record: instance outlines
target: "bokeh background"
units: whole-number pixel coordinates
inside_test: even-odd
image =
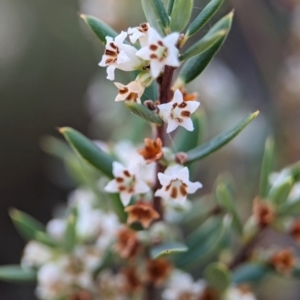
[[[44,135],[60,136],[55,128],[67,125],[75,128],[92,138],[107,140],[112,134],[113,138],[135,136],[135,129],[127,130],[128,115],[122,104],[112,105],[116,90],[113,85],[105,80],[105,71],[97,66],[103,51],[103,47],[78,16],[78,12],[90,14],[101,18],[119,31],[144,21],[139,0],[24,0],[0,0],[0,265],[18,263],[25,243],[15,231],[8,215],[9,208],[15,207],[32,215],[43,222],[47,222],[56,207],[65,201],[68,193],[74,186],[67,176],[61,163],[44,152],[41,147]],[[234,141],[216,154],[202,161],[199,180],[204,183],[207,193],[220,172],[229,171],[236,179],[241,201],[241,213],[247,216],[250,211],[251,201],[257,192],[260,164],[265,138],[269,135],[275,136],[277,157],[276,165],[277,169],[300,159],[300,4],[298,0],[225,0],[222,10],[215,19],[234,8],[236,13],[231,34],[214,62],[189,88],[190,92],[197,91],[206,116],[205,140],[218,133],[257,109],[261,110],[260,117]],[[300,289],[294,281],[275,278],[257,286],[260,299],[287,299],[294,300],[299,299]],[[0,299],[13,299],[34,300],[33,286],[17,286],[0,283]],[[195,0],[195,15],[209,2],[204,0]],[[202,34],[214,23],[210,22]]]

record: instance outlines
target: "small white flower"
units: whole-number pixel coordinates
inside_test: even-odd
[[[168,167],[164,173],[158,173],[158,178],[162,186],[163,187],[155,192],[155,196],[159,196],[166,200],[171,200],[175,201],[179,203],[183,203],[186,199],[188,194],[191,194],[197,192],[195,191],[203,186],[200,182],[190,182],[189,177],[189,171],[187,167],[184,167],[177,165],[176,166]]]
[[[180,63],[178,57],[179,52],[176,46],[179,38],[179,33],[173,33],[163,38],[159,34],[154,28],[149,28],[148,33],[148,45],[144,47],[137,51],[136,55],[144,60],[150,61],[151,74],[153,78],[157,78],[164,69],[166,65],[174,67],[179,67]]]
[[[141,23],[140,26],[132,28],[128,28],[128,33],[130,41],[134,44],[138,39],[139,41],[139,42],[142,47],[146,47],[148,44],[148,31],[150,27],[148,23]]]
[[[123,43],[127,36],[126,32],[122,31],[123,32],[114,38],[107,36],[106,39],[107,43],[106,44],[105,52],[99,65],[103,67],[107,67],[107,79],[114,80],[114,71],[116,68],[125,71],[132,71],[138,69],[141,65],[141,61],[136,55],[137,49],[134,47]]]
[[[137,194],[141,194],[145,193],[149,190],[149,186],[140,178],[139,170],[139,166],[135,164],[130,166],[126,168],[121,164],[117,162],[113,162],[113,175],[116,177],[108,183],[105,188],[105,191],[112,193],[120,193],[120,197],[122,202],[125,206],[129,204],[131,196]]]
[[[66,226],[66,221],[63,219],[53,219],[49,221],[46,227],[47,232],[51,237],[57,241],[61,241],[63,240]]]
[[[196,101],[184,101],[182,94],[179,90],[176,90],[173,97],[172,101],[168,103],[164,104],[158,105],[160,117],[164,120],[164,122],[168,124],[167,133],[169,133],[176,129],[179,125],[185,128],[189,131],[194,131],[193,123],[190,117],[193,112],[199,107],[200,103]]]
[[[256,300],[256,297],[250,291],[241,289],[237,287],[232,287],[228,289],[225,295],[225,296],[224,300]]]
[[[178,300],[182,299],[195,300],[201,299],[201,295],[204,291],[207,285],[204,280],[200,280],[195,282],[190,274],[179,271],[175,271],[170,278],[165,289],[162,294],[162,298],[165,300]]]
[[[53,256],[53,254],[50,248],[36,241],[30,241],[26,246],[24,250],[23,256],[21,261],[21,265],[24,267],[30,268],[35,267],[39,267],[44,264],[51,260]]]
[[[141,103],[140,97],[143,95],[145,88],[139,81],[133,81],[128,84],[129,85],[124,85],[120,83],[116,82],[115,81],[115,85],[118,89],[118,94],[116,98],[115,97],[115,101],[121,101],[128,100],[133,101],[139,103]]]

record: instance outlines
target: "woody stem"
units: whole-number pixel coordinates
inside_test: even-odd
[[[173,74],[175,69],[173,67],[167,66],[166,66],[164,71],[163,76],[158,79],[159,89],[159,99],[158,99],[160,104],[164,104],[170,102],[173,96],[173,92],[171,89]],[[163,219],[163,212],[162,201],[160,197],[155,197],[154,200],[154,208],[160,215],[160,219]],[[160,138],[164,147],[165,143],[165,126],[163,125],[161,126],[156,126],[156,138]],[[159,189],[161,186],[157,175],[161,172],[163,173],[165,169],[166,168],[159,163],[157,163],[156,166],[156,178],[155,191]]]

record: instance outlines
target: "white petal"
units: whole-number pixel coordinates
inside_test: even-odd
[[[119,89],[121,89],[125,87],[126,86],[118,82],[114,82],[114,85]]]
[[[159,114],[166,123],[167,123],[168,119],[170,116],[171,111],[173,103],[174,102],[169,102],[169,103],[158,105],[159,110]]]
[[[98,65],[102,67],[106,67],[107,66],[106,61],[107,58],[106,55],[103,55],[101,60]]]
[[[189,171],[187,167],[185,167],[181,169],[177,174],[177,178],[183,181],[184,182],[188,182],[189,180]]]
[[[110,80],[114,80],[115,78],[114,72],[116,67],[115,65],[109,65],[107,68],[107,76],[106,78]]]
[[[174,92],[173,101],[171,102],[175,102],[179,103],[183,102],[183,96],[179,89],[178,89]]]
[[[169,133],[175,130],[179,125],[179,123],[178,123],[174,120],[172,119],[170,119],[168,120],[167,133]]]
[[[170,184],[170,183],[173,178],[172,176],[167,175],[163,173],[158,173],[158,178],[162,186],[166,186]]]
[[[123,31],[119,34],[119,35],[115,37],[115,41],[118,46],[120,46],[122,43],[123,45],[123,43],[127,36],[127,32]]]
[[[127,169],[120,163],[115,161],[113,163],[113,175],[116,177],[121,177],[119,176],[123,177],[123,171]]]
[[[197,192],[195,191],[197,190],[201,188],[202,188],[203,185],[199,182],[193,182],[195,183],[189,182],[188,185],[187,192],[190,194]]]
[[[163,198],[164,199],[168,200],[170,196],[169,197],[169,193],[164,190],[164,188],[160,188],[162,189],[157,190],[154,195],[154,196]]]
[[[173,165],[168,167],[167,168],[164,173],[166,175],[168,175],[173,178],[177,178],[177,175],[183,167],[181,166],[183,165],[181,165],[175,164],[177,165]]]
[[[178,58],[178,53],[177,51],[175,52],[170,52],[166,59],[164,61],[165,65],[176,67],[179,67],[180,66],[180,62]]]
[[[169,47],[172,46],[170,45],[176,46],[177,42],[178,42],[180,34],[175,32],[173,33],[172,33],[166,36],[163,40],[164,44]]]
[[[184,117],[183,122],[180,123],[180,125],[189,131],[193,131],[194,129],[193,123],[191,119],[192,118],[185,118]]]
[[[124,52],[126,51],[120,51],[119,55],[118,53],[117,64],[122,64],[130,61],[130,59],[126,53]]]
[[[135,194],[141,194],[145,193],[149,190],[149,186],[142,180],[137,179],[135,187]]]
[[[189,101],[185,102],[187,103],[187,110],[188,110],[192,113],[200,106],[200,102],[196,101]]]
[[[142,48],[136,52],[136,56],[137,56],[144,60],[150,60],[150,57],[151,53],[148,47],[144,47]]]
[[[151,60],[150,65],[151,70],[151,74],[154,79],[156,79],[163,70],[165,65],[164,64],[164,63],[159,61],[155,59],[156,60]]]
[[[125,191],[123,192],[122,193],[121,191],[120,196],[121,201],[125,207],[126,206],[129,204],[132,194],[129,193]]]
[[[163,39],[155,29],[151,27],[152,28],[149,28],[148,32],[148,36],[149,44],[153,44],[154,42],[154,45],[157,41],[161,40],[162,41]]]
[[[114,193],[119,192],[118,187],[116,180],[111,180],[104,188],[105,191],[108,192]]]

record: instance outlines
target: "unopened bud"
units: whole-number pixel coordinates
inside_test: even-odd
[[[183,164],[185,164],[187,160],[188,157],[186,153],[182,152],[180,152],[175,155],[175,159],[176,163]]]

